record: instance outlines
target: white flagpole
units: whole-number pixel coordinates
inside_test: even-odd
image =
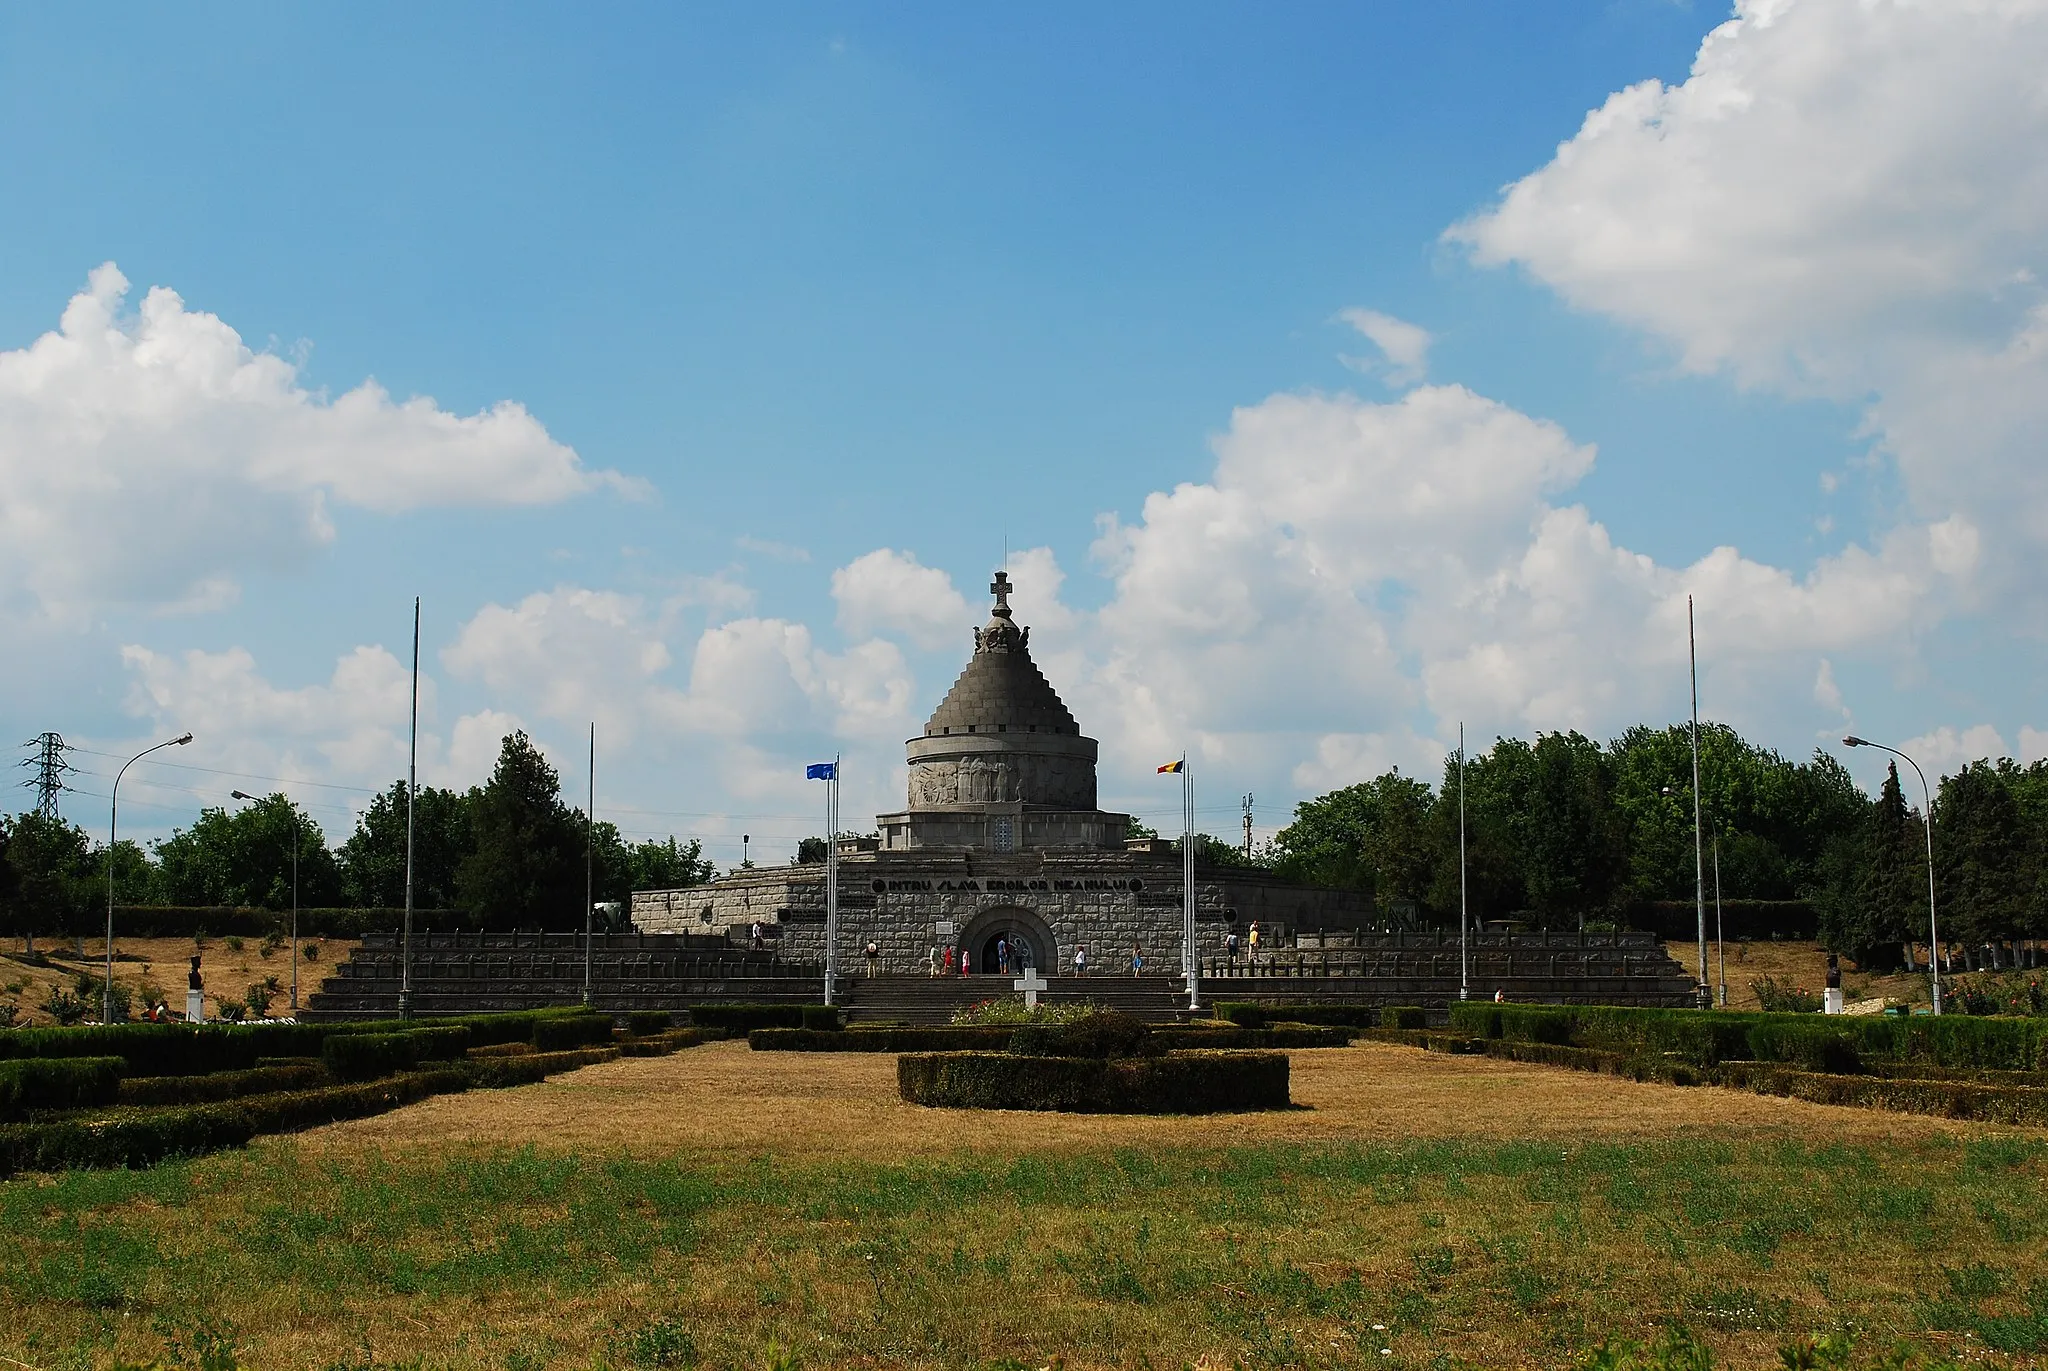
[[[413,640],[406,819],[405,885],[401,959],[401,985],[398,1000],[398,1016],[406,1020],[412,1016],[411,974],[413,954],[415,796],[417,791],[417,722],[420,624],[420,599],[416,596]]]
[[[838,860],[836,837],[839,814],[839,776],[840,758],[835,755],[827,796],[826,940],[824,1002],[828,1007],[834,1003],[834,983],[836,974],[838,942],[838,912],[837,908]]]
[[[1459,843],[1460,865],[1460,931],[1461,973],[1460,1000],[1469,999],[1469,927],[1466,859],[1465,762],[1464,727],[1461,720],[1459,728],[1458,764]]]
[[[1193,829],[1192,779],[1184,752],[1181,762],[1184,816],[1184,885],[1183,934],[1185,982],[1191,1011],[1199,1009],[1199,966],[1196,942],[1196,906],[1194,836]]]
[[[1695,806],[1696,905],[1698,927],[1698,997],[1701,1008],[1711,1004],[1704,898],[1704,865],[1702,803],[1700,788],[1700,766],[1696,651],[1693,620],[1693,599],[1688,595],[1688,641],[1692,707],[1691,740],[1692,745],[1693,795]]]

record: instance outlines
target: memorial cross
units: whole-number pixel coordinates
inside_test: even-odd
[[[1048,988],[1048,982],[1034,967],[1026,966],[1022,975],[1013,981],[1013,988],[1023,993],[1028,1008],[1036,1008],[1038,1003],[1038,994]]]
[[[1012,588],[1005,571],[997,571],[989,591],[996,597],[998,614],[1006,614],[1008,610],[1007,597]]]

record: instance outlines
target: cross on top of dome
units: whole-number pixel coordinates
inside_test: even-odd
[[[992,612],[994,616],[1005,619],[1011,618],[1013,614],[1007,600],[1012,588],[1006,571],[998,570],[990,587],[990,591],[995,597],[996,603]]]

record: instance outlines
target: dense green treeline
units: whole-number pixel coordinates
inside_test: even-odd
[[[299,903],[305,907],[393,907],[403,903],[406,853],[405,783],[401,780],[373,799],[346,840],[331,849],[319,824],[280,793],[231,809],[205,808],[194,823],[145,849],[124,840],[111,853],[116,903],[127,905],[290,907],[296,830]],[[522,732],[506,737],[494,773],[484,785],[462,792],[423,786],[414,804],[414,901],[419,908],[462,911],[473,923],[497,927],[581,928],[585,883],[586,824],[581,814],[563,802],[558,775]],[[0,818],[0,919],[13,935],[90,933],[98,929],[105,910],[109,852],[76,826],[33,813]],[[597,901],[624,901],[631,890],[699,885],[714,873],[697,840],[626,841],[614,825],[601,821],[590,828],[592,883]]]
[[[1476,919],[1519,919],[1541,927],[1572,928],[1586,921],[1621,922],[1647,901],[1692,900],[1695,889],[1692,758],[1688,728],[1635,727],[1605,746],[1576,732],[1503,740],[1469,757],[1463,774],[1470,909]],[[1894,769],[1873,799],[1824,750],[1795,763],[1721,725],[1701,726],[1701,812],[1708,838],[1707,893],[1712,896],[1712,845],[1718,837],[1720,888],[1727,900],[1807,900],[1816,909],[1824,941],[1872,968],[1899,965],[1907,944],[1927,940],[1927,864],[1921,815],[1906,801]],[[1389,919],[1409,910],[1421,923],[1455,923],[1458,906],[1458,768],[1453,757],[1437,787],[1396,770],[1303,802],[1270,846],[1247,859],[1238,848],[1205,838],[1203,856],[1221,864],[1252,862],[1301,881],[1371,891]],[[1944,941],[1970,948],[2048,936],[2048,762],[2023,766],[1983,760],[1941,780],[1935,800],[1935,875]]]

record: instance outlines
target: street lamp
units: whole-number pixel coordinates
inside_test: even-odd
[[[291,942],[292,979],[290,995],[295,1018],[299,1005],[299,937],[298,933],[299,911],[299,849],[301,844],[300,819],[296,806],[288,803],[293,821]],[[237,790],[230,791],[232,798],[245,801],[257,801],[259,797]]]
[[[1922,785],[1925,804],[1925,831],[1928,871],[1930,934],[1930,966],[1933,1014],[1939,1015],[1943,1012],[1939,971],[1938,923],[1936,915],[1934,863],[1932,845],[1932,812],[1931,793],[1923,771],[1911,757],[1895,748],[1851,735],[1842,739],[1846,747],[1873,747],[1905,760],[1912,766]]]
[[[103,988],[102,1023],[111,1023],[113,996],[112,992],[114,949],[113,919],[114,915],[116,844],[119,783],[127,768],[142,757],[164,747],[189,744],[194,736],[187,732],[180,736],[151,746],[129,758],[117,772],[110,794],[110,835],[107,855],[108,877],[108,896],[105,941],[105,977]]]

